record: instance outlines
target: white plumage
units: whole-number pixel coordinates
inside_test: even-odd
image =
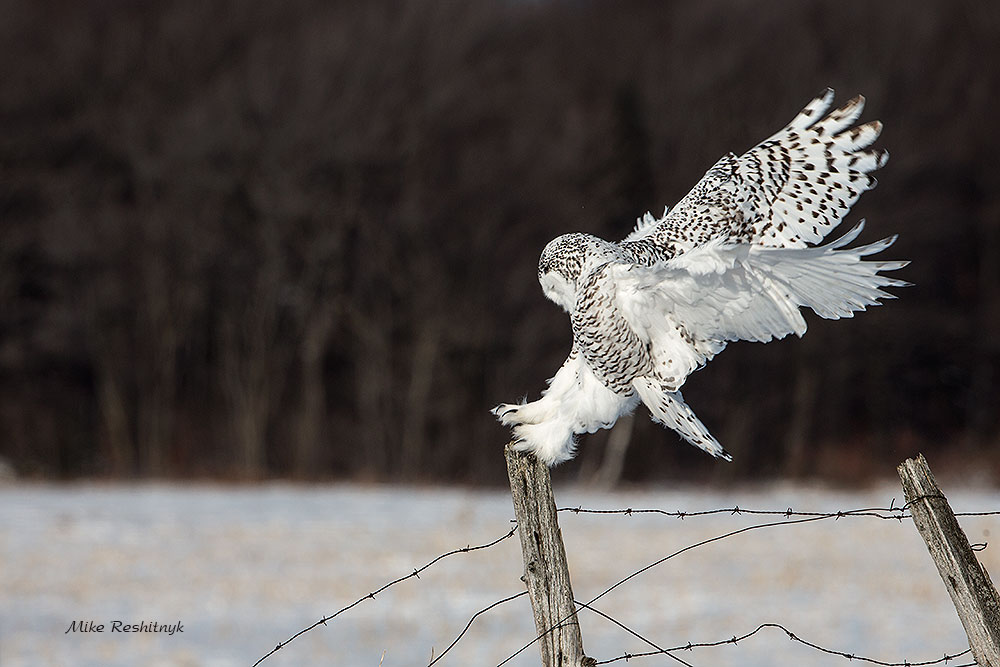
[[[714,456],[731,457],[686,404],[679,390],[687,377],[735,340],[764,342],[807,331],[800,309],[807,306],[823,318],[839,319],[893,296],[881,288],[907,286],[906,282],[878,274],[906,266],[906,261],[867,261],[863,258],[888,248],[896,237],[853,248],[846,248],[862,232],[864,220],[836,241],[816,246],[840,222],[862,193],[877,184],[870,173],[886,163],[887,152],[868,149],[882,130],[878,121],[851,128],[863,109],[864,99],[859,96],[825,116],[834,93],[829,89],[806,106],[788,126],[738,158],[731,153],[721,158],[677,205],[658,219],[647,212],[625,240],[615,244],[587,234],[568,234],[551,241],[541,253],[538,276],[545,294],[570,314],[574,347],[537,402],[499,405],[492,412],[514,431],[515,446],[552,465],[573,457],[576,435],[611,427],[619,417],[644,402],[653,418]]]

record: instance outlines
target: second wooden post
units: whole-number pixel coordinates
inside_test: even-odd
[[[976,557],[946,498],[941,491],[922,453],[918,458],[905,460],[898,468],[906,500],[916,528],[925,541],[930,554],[951,597],[968,637],[975,661],[983,667],[1000,667],[1000,598],[986,571]]]

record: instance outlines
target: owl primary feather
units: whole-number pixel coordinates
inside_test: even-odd
[[[870,173],[887,162],[887,151],[869,149],[883,128],[878,120],[854,126],[865,103],[860,95],[828,114],[834,91],[828,89],[804,108],[786,127],[739,157],[731,153],[721,158],[677,205],[658,219],[647,213],[623,241],[613,243],[581,232],[563,235],[550,242],[541,253],[537,274],[545,295],[569,313],[573,335],[572,351],[538,401],[498,405],[492,412],[513,430],[515,447],[551,465],[573,458],[576,436],[609,427],[643,402],[654,420],[676,431],[683,439],[717,457],[732,458],[683,400],[680,389],[688,376],[724,349],[731,340],[766,342],[807,331],[800,308],[808,307],[823,318],[838,319],[894,296],[882,289],[910,284],[879,273],[903,268],[905,261],[874,261],[865,259],[891,246],[895,236],[867,245],[848,247],[860,234],[864,220],[835,241],[819,244],[838,225],[859,197],[877,183]]]

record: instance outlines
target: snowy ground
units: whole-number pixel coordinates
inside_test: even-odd
[[[489,542],[509,532],[512,513],[509,496],[499,491],[395,487],[273,485],[235,488],[203,485],[14,485],[0,487],[0,667],[47,665],[192,665],[249,667],[281,640],[450,549]],[[863,517],[755,530],[688,551],[649,570],[600,599],[594,606],[663,647],[723,640],[769,622],[781,623],[798,636],[825,647],[891,662],[932,660],[967,648],[962,628],[913,524]],[[457,636],[475,612],[523,589],[517,536],[489,549],[452,556],[293,641],[262,665],[425,665]],[[560,517],[577,599],[589,600],[628,574],[694,542],[774,518],[722,515],[681,520],[657,515],[603,516],[563,513]],[[782,485],[761,489],[597,492],[557,487],[558,505],[603,508],[647,507],[691,511],[728,507],[833,511],[900,503],[901,491],[890,485],[862,492],[838,492]],[[524,596],[485,613],[439,665],[496,665],[535,636],[528,601]],[[766,630],[740,643],[676,654],[694,666],[848,665],[853,663],[791,642],[781,630]],[[650,648],[597,614],[581,613],[586,652],[602,661]],[[1000,535],[1000,516],[962,519],[971,542],[991,542],[979,557],[1000,581],[1000,542],[993,546],[990,534]],[[1000,491],[962,491],[954,483],[945,486],[955,511],[1000,510]],[[184,631],[173,634],[109,632],[112,621],[182,623]],[[74,620],[106,625],[104,633],[65,633]],[[538,652],[533,646],[506,664],[538,665]],[[630,660],[629,664],[680,664],[663,655]]]

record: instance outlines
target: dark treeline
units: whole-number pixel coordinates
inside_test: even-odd
[[[502,480],[503,431],[486,410],[496,403],[538,393],[569,350],[566,314],[545,300],[534,277],[538,253],[548,240],[570,230],[621,239],[641,213],[674,203],[726,150],[741,152],[779,128],[826,85],[837,89],[839,102],[860,91],[870,100],[864,119],[882,118],[891,160],[847,220],[869,219],[863,241],[901,234],[886,258],[914,260],[899,276],[917,283],[887,305],[842,323],[811,318],[809,335],[768,345],[735,344],[685,385],[688,401],[737,459],[719,465],[640,415],[616,429],[617,442],[632,440],[625,458],[604,463],[607,432],[585,438],[579,459],[561,468],[561,475],[620,474],[634,481],[690,473],[730,478],[786,474],[856,479],[922,450],[986,471],[998,469],[1000,338],[1000,8],[991,2],[437,2],[414,0],[387,2],[27,2],[4,0],[0,6],[0,453],[23,475],[180,476]]]

